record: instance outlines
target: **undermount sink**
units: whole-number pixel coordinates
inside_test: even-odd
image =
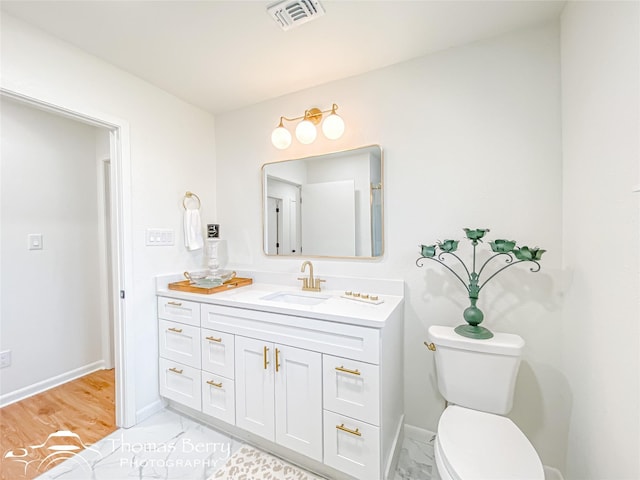
[[[284,303],[310,306],[319,304],[330,298],[329,296],[314,294],[301,293],[295,292],[288,291],[284,292],[276,292],[260,298],[265,300]]]

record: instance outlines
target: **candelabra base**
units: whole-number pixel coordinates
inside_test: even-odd
[[[483,340],[492,338],[494,336],[492,332],[485,327],[469,325],[470,324],[463,324],[455,328],[454,331],[458,334],[465,337],[475,339],[479,339]]]

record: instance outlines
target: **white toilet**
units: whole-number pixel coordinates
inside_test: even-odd
[[[515,384],[524,342],[522,338],[516,335],[494,332],[494,337],[487,340],[478,340],[459,336],[451,327],[433,326],[428,329],[430,340],[435,346],[436,367],[439,390],[449,404],[439,419],[435,445],[435,460],[437,471],[432,478],[446,480],[545,480],[543,466],[534,448],[525,436],[511,420],[503,416],[511,410]]]

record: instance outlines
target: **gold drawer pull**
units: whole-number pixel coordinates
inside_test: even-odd
[[[339,366],[341,367],[335,367],[335,370],[338,371],[355,375],[361,375],[361,371],[360,373],[359,370],[352,370],[344,368],[344,366]]]
[[[222,382],[218,383],[216,383],[211,380],[209,381],[206,382],[206,383],[214,387],[218,388],[222,388]]]
[[[266,370],[269,363],[267,359],[267,355],[268,351],[269,350],[267,346],[264,346],[263,349],[263,359],[264,369]]]
[[[336,425],[336,429],[343,431],[350,434],[358,436],[362,436],[362,433],[358,431],[360,430],[357,428],[354,430],[349,429],[344,426],[344,424],[340,424],[342,425]]]
[[[178,369],[173,367],[168,369],[170,370],[170,371],[175,373],[177,374],[181,374],[183,373],[183,369]]]
[[[170,301],[169,300],[168,305],[177,306],[182,306],[182,303],[180,302]]]
[[[218,342],[218,343],[222,342],[222,338],[218,338],[211,336],[207,336],[206,339],[207,340],[214,342]]]
[[[280,368],[279,360],[279,356],[280,350],[276,348],[275,351],[275,371],[278,372],[279,372],[279,366]]]
[[[168,327],[168,331],[179,333],[182,333],[183,330],[179,328],[170,327],[169,329]]]

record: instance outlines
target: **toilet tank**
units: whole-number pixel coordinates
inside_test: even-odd
[[[428,331],[430,340],[436,347],[435,356],[438,386],[441,394],[450,403],[480,411],[504,415],[512,409],[514,390],[524,342],[520,336],[511,334],[493,332],[495,337],[485,340],[471,339],[455,333],[453,327],[439,326],[431,326]]]

